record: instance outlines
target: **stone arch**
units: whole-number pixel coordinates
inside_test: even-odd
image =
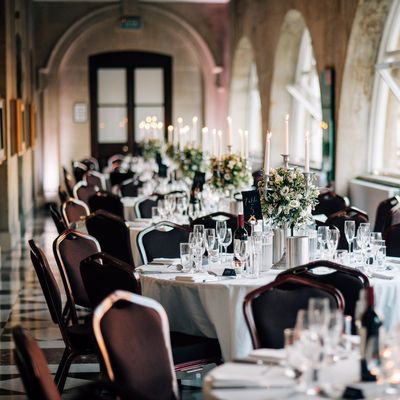
[[[44,142],[44,163],[43,167],[45,192],[48,196],[56,193],[59,173],[55,167],[59,165],[62,158],[60,151],[61,146],[60,137],[61,128],[65,126],[65,117],[61,116],[60,111],[66,109],[62,101],[60,87],[63,77],[63,73],[71,67],[68,61],[86,40],[106,26],[117,39],[114,48],[125,49],[130,46],[130,50],[143,50],[144,41],[136,46],[135,39],[140,36],[140,32],[129,32],[123,31],[117,27],[117,22],[120,16],[118,5],[110,5],[97,10],[85,16],[69,28],[60,39],[54,48],[45,68],[41,70],[42,107]],[[221,67],[217,66],[213,55],[204,40],[193,27],[180,18],[166,10],[149,4],[141,4],[142,15],[148,26],[152,23],[167,34],[175,41],[180,43],[187,53],[187,56],[200,72],[199,78],[204,106],[202,113],[206,124],[217,126],[219,115],[218,110],[225,106],[221,103],[221,92],[216,86],[215,74],[221,71]],[[130,35],[129,46],[122,38]]]

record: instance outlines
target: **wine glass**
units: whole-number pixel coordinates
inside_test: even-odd
[[[166,201],[165,199],[159,199],[157,203],[157,207],[159,211],[160,219],[162,220],[166,220],[168,212],[167,208]]]
[[[204,237],[204,225],[199,224],[195,224],[193,227],[193,233],[198,236]]]
[[[317,237],[318,241],[320,244],[320,257],[323,258],[324,256],[326,246],[329,239],[329,234],[330,236],[329,230],[330,232],[329,226],[319,226],[317,232]]]
[[[221,248],[226,234],[227,228],[227,224],[225,220],[223,221],[217,221],[216,224],[216,232],[219,245],[220,245]],[[221,252],[222,254],[222,251]]]
[[[213,248],[214,243],[216,240],[216,236],[215,229],[207,228],[209,229],[205,229],[204,236],[205,243],[207,252],[209,253],[209,249]]]
[[[233,239],[232,232],[231,228],[227,228],[226,230],[226,234],[225,235],[222,243],[224,247],[225,253],[225,264],[227,261],[227,255],[228,257],[227,250],[228,246],[232,243],[232,237]]]
[[[177,197],[176,202],[176,208],[179,214],[180,214],[180,218],[183,219],[184,213],[187,209],[187,197],[185,196],[181,196],[183,197]]]
[[[335,252],[337,248],[340,236],[340,233],[338,229],[330,229],[329,234],[329,238],[327,242],[330,258],[332,259]]]
[[[308,313],[309,329],[313,330],[317,333],[323,333],[327,330],[330,313],[330,307],[328,298],[310,298],[308,305]]]
[[[348,243],[349,253],[351,253],[352,249],[352,245],[355,235],[355,221],[347,220],[349,221],[345,221],[344,226],[344,231],[347,242]]]
[[[248,240],[246,240],[234,239],[234,254],[236,258],[240,261],[240,264],[239,273],[241,273],[244,267],[249,256],[249,244]]]

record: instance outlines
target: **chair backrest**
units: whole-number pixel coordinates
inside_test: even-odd
[[[104,210],[97,210],[86,218],[86,227],[90,235],[91,235],[97,239],[103,251],[133,266],[134,264],[133,256],[132,252],[129,228],[123,219]]]
[[[68,228],[67,227],[56,205],[54,204],[50,204],[49,210],[50,208],[50,214],[56,227],[57,231],[59,234],[66,230]]]
[[[355,320],[355,310],[360,290],[369,286],[370,286],[368,277],[360,271],[353,268],[349,268],[339,264],[325,260],[317,260],[304,265],[298,266],[279,273],[278,278],[287,275],[304,277],[313,281],[324,284],[328,284],[339,290],[343,295],[345,302],[344,314],[352,316],[352,330],[354,334],[356,333]],[[313,271],[320,267],[326,267],[330,269],[330,271],[322,273]]]
[[[119,197],[119,196],[106,191],[98,191],[89,198],[88,202],[91,212],[94,212],[100,209],[102,209],[120,217],[120,218],[124,219],[124,207]]]
[[[104,363],[109,379],[117,384],[121,384],[127,393],[131,394],[130,398],[145,398],[149,400],[170,400],[178,398],[177,383],[174,368],[169,333],[169,327],[167,315],[161,305],[154,300],[138,295],[122,291],[116,291],[108,297],[96,308],[93,318],[93,329]]]
[[[133,293],[140,294],[141,292],[139,279],[136,278],[133,267],[103,252],[92,255],[81,261],[80,270],[85,288],[93,308],[97,307],[108,295],[117,290],[124,290]]]
[[[69,226],[72,222],[76,222],[82,219],[87,217],[90,213],[89,208],[86,203],[80,200],[73,198],[69,198],[66,202],[62,204],[61,208],[62,212],[62,217],[66,225]]]
[[[191,222],[191,226],[198,224],[204,225],[205,229],[210,228],[216,228],[216,222],[219,220],[226,220],[227,224],[227,228],[231,228],[233,234],[237,227],[237,216],[226,212],[216,212],[211,214],[198,218]],[[228,247],[228,252],[233,252],[233,241]]]
[[[88,170],[88,167],[84,164],[78,161],[73,161],[72,164],[72,169],[75,180],[77,183],[83,180],[83,178],[85,174]]]
[[[53,251],[62,279],[67,297],[71,304],[75,304],[89,308],[91,304],[87,295],[82,279],[80,271],[80,262],[84,259],[91,255],[101,251],[98,241],[92,236],[73,230],[68,230],[57,237],[53,243]]]
[[[122,182],[119,186],[120,192],[122,197],[137,197],[138,195],[138,189],[141,185],[140,184],[135,182],[136,181],[132,178]]]
[[[386,229],[383,235],[383,239],[387,242],[385,242],[386,246],[387,256],[396,257],[400,257],[400,224],[394,224],[396,225],[392,225]]]
[[[347,243],[344,229],[345,221],[355,221],[356,229],[356,233],[360,224],[368,222],[368,215],[364,211],[357,209],[353,207],[347,207],[346,209],[342,210],[330,215],[325,222],[326,225],[334,226],[338,228],[340,233],[340,236],[337,249],[348,249],[348,243]]]
[[[29,400],[62,400],[53,378],[49,370],[46,359],[42,351],[34,339],[27,335],[21,326],[15,326],[12,331],[15,347],[14,353],[17,365],[27,396]]]
[[[335,192],[329,190],[323,192],[319,194],[318,199],[318,203],[312,213],[315,215],[321,214],[325,214],[327,216],[344,209],[348,206],[347,205],[345,199],[336,194]]]
[[[343,308],[344,304],[343,298],[340,292],[332,286],[323,284],[298,276],[287,275],[281,277],[270,283],[249,293],[245,298],[243,306],[244,313],[247,325],[249,329],[254,348],[283,348],[284,344],[284,329],[289,328],[293,328],[295,325],[297,314],[300,309],[307,309],[309,298],[328,298],[332,308]]]
[[[380,232],[384,233],[387,228],[392,225],[391,220],[391,210],[398,205],[400,200],[398,196],[395,196],[388,199],[386,199],[379,204],[377,208],[375,220],[374,232]]]
[[[146,264],[156,258],[180,258],[180,243],[188,242],[190,230],[176,224],[170,222],[162,221],[139,232],[137,239],[137,244],[143,263]]]
[[[88,171],[84,176],[83,180],[87,183],[88,186],[96,186],[102,190],[106,190],[106,181],[104,175],[94,170],[88,170]]]
[[[60,185],[58,187],[58,194],[61,205],[62,204],[69,199],[69,195],[65,189]]]
[[[84,164],[88,169],[89,170],[99,171],[99,164],[97,159],[93,157],[88,157],[79,161],[81,162],[80,163]]]
[[[110,182],[111,186],[118,185],[123,182],[131,178],[133,178],[134,174],[132,171],[127,171],[118,168],[110,172],[109,176],[110,178]]]
[[[74,178],[69,174],[65,167],[62,168],[63,172],[63,175],[65,187],[67,191],[69,196],[72,197],[73,195],[73,188],[75,184]]]
[[[62,297],[58,285],[49,265],[47,258],[42,250],[37,246],[33,239],[28,242],[30,249],[30,257],[41,287],[53,322],[58,325],[63,324],[62,313]]]
[[[73,190],[73,194],[75,198],[80,200],[88,204],[88,201],[90,197],[91,196],[101,189],[97,186],[89,186],[86,182],[82,181],[80,181],[74,186]]]
[[[138,219],[139,218],[151,218],[152,216],[152,207],[156,207],[157,206],[158,198],[157,196],[152,196],[145,198],[136,202],[135,207],[135,213]]]

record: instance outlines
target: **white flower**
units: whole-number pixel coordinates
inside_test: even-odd
[[[281,191],[280,192],[282,196],[286,196],[289,192],[290,191],[289,187],[285,186],[281,189]]]
[[[298,208],[300,205],[299,201],[295,200],[291,200],[289,204],[290,207],[293,208]]]

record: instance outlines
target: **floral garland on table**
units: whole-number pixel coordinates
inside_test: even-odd
[[[179,167],[184,177],[189,177],[187,178],[193,179],[196,171],[200,171],[204,168],[203,153],[201,149],[193,147],[185,147],[181,153],[177,155],[178,159]]]
[[[288,169],[281,167],[276,169],[271,169],[268,182],[268,191],[265,199],[265,183],[264,178],[259,184],[262,212],[265,218],[270,219],[273,225],[281,228],[288,225],[292,228],[312,222],[311,213],[318,201],[318,190],[313,184],[306,185],[306,179],[302,172],[299,168]]]
[[[148,160],[152,158],[155,158],[157,153],[161,153],[162,149],[162,144],[160,140],[158,139],[149,139],[143,142],[142,143],[143,151],[143,155],[146,160]]]
[[[250,185],[252,181],[252,177],[251,170],[247,168],[246,164],[240,156],[235,154],[228,154],[223,156],[221,160],[217,158],[211,158],[211,170],[212,176],[210,182],[211,186],[216,189],[231,190],[237,190]]]

